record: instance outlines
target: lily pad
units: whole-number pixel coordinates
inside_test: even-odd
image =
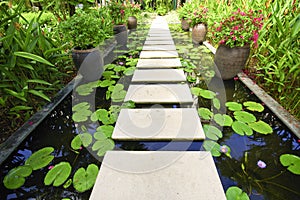
[[[76,122],[83,122],[87,120],[88,120],[88,117],[93,113],[89,110],[90,106],[89,103],[85,102],[81,102],[83,103],[80,103],[72,107],[73,115],[72,114],[72,119]]]
[[[94,137],[97,141],[93,144],[92,149],[94,151],[98,151],[97,154],[97,155],[101,157],[102,155],[103,157],[106,152],[106,151],[111,150],[114,148],[115,144],[113,140],[107,137],[104,133],[100,132],[96,132],[94,135]]]
[[[34,171],[35,170],[40,169],[48,165],[54,158],[54,156],[53,155],[49,155],[54,151],[54,148],[52,147],[46,147],[41,149],[36,152],[35,152],[25,161],[25,165],[30,165]]]
[[[105,135],[107,138],[111,138],[114,128],[113,126],[109,125],[103,125],[97,128],[97,132],[98,132]]]
[[[246,101],[248,102],[244,102],[243,104],[246,108],[247,109],[253,111],[262,112],[264,110],[264,106],[263,106],[259,103],[251,101]]]
[[[74,112],[82,110],[85,110],[90,108],[90,104],[87,102],[82,102],[78,104],[76,104],[76,105],[72,107],[72,111]]]
[[[104,80],[100,82],[99,86],[102,87],[108,87],[115,84],[115,81],[113,80]]]
[[[207,99],[212,99],[216,96],[215,92],[209,91],[211,90],[206,90],[202,89],[201,91],[200,89],[200,96]]]
[[[98,81],[93,81],[95,82],[92,82],[78,86],[75,91],[80,95],[82,96],[86,96],[92,93],[94,89],[94,88],[98,87],[98,83],[99,85]]]
[[[89,146],[92,142],[92,137],[90,133],[83,133],[81,134],[77,134],[79,135],[75,136],[71,142],[71,147],[75,150],[79,150],[83,144],[84,148],[85,147]]]
[[[7,189],[16,189],[24,185],[25,181],[25,178],[32,174],[32,167],[28,165],[23,165],[25,166],[19,166],[10,170],[8,174],[5,176],[3,181],[4,185]]]
[[[218,98],[214,98],[212,99],[213,105],[214,107],[219,110],[221,106],[220,101]]]
[[[191,93],[196,96],[200,96],[200,93],[201,89],[197,87],[192,87],[191,89]]]
[[[46,175],[44,179],[44,184],[48,186],[49,185],[53,184],[53,186],[57,186],[55,187],[62,185],[68,178],[71,172],[72,167],[71,166],[68,162],[60,162],[51,169]]]
[[[214,141],[209,140],[205,140],[203,143],[203,147],[206,151],[210,151],[212,155],[213,156],[217,157],[221,156],[220,147],[220,145]]]
[[[221,126],[231,126],[233,122],[232,118],[228,115],[224,114],[223,115],[218,113],[219,114],[214,115],[214,118],[215,122]]]
[[[225,104],[227,108],[231,111],[241,111],[242,109],[242,104],[235,102],[226,102]]]
[[[247,123],[251,123],[256,121],[256,117],[252,114],[248,112],[244,111],[235,111],[234,114],[235,119],[241,122]]]
[[[213,115],[213,113],[207,108],[199,108],[198,111],[199,116],[203,119],[208,120],[210,120]]]
[[[249,136],[253,135],[253,131],[252,130],[248,125],[243,122],[238,121],[234,121],[232,124],[232,128],[234,131],[236,133],[242,136],[245,135]]]
[[[98,168],[95,164],[89,164],[86,170],[82,167],[77,170],[74,175],[73,180],[73,185],[75,189],[79,192],[84,192],[92,188],[93,187],[96,180],[99,169]]]
[[[95,121],[99,120],[100,121],[104,124],[107,125],[107,124],[111,124],[115,123],[115,117],[111,116],[109,112],[107,110],[103,109],[98,109],[98,110],[94,112],[91,116],[91,120],[95,122]]]
[[[255,131],[262,134],[269,134],[273,133],[273,130],[271,126],[265,122],[260,120],[259,121],[252,123],[249,124],[250,127]]]
[[[226,196],[227,200],[250,200],[247,194],[239,188],[235,186],[232,186],[228,188],[226,192]]]
[[[291,172],[297,175],[300,175],[300,157],[296,156],[297,155],[288,154],[284,154],[280,156],[280,161],[283,166],[288,167],[287,169]]]
[[[222,132],[216,127],[211,125],[204,124],[206,125],[203,125],[203,129],[205,133],[206,137],[212,140],[218,140],[218,139],[223,137],[223,136]]]
[[[135,71],[136,67],[130,67],[126,69],[125,69],[123,73],[125,74],[123,75],[129,76],[133,75],[134,71]]]
[[[124,86],[121,84],[116,84],[113,91],[112,92],[111,97],[114,102],[122,102],[124,99],[126,95],[126,91],[122,89],[124,89]]]

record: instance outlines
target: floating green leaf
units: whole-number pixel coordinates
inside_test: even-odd
[[[68,182],[67,180],[63,186],[65,189],[69,187],[72,183],[72,179],[69,179]]]
[[[204,119],[206,120],[210,120],[213,115],[213,113],[207,108],[199,108],[198,111],[199,116]]]
[[[19,166],[10,170],[8,174],[5,176],[3,181],[4,185],[7,189],[16,189],[24,185],[25,181],[25,178],[32,174],[32,167],[28,165],[23,165],[25,166]]]
[[[192,87],[191,89],[191,93],[196,96],[200,96],[200,93],[201,89],[197,87]]]
[[[231,111],[238,111],[242,110],[242,104],[235,102],[227,102],[225,103],[226,107],[229,107],[227,108]]]
[[[218,98],[214,98],[212,99],[213,105],[214,107],[219,110],[221,106],[220,101]]]
[[[210,151],[212,155],[213,156],[217,157],[221,156],[220,147],[220,145],[214,141],[209,140],[205,140],[203,143],[203,147],[206,151]]]
[[[244,102],[243,104],[246,108],[247,109],[252,111],[256,111],[261,112],[264,110],[264,106],[263,106],[259,103],[251,101],[246,101],[248,102]]]
[[[280,161],[283,166],[288,167],[287,169],[291,172],[297,175],[300,175],[300,157],[297,156],[292,154],[284,154],[280,156]]]
[[[86,84],[83,84],[79,86],[77,86],[75,91],[80,95],[82,96],[86,96],[92,93],[94,89],[94,88],[98,87],[99,81],[93,81],[95,82],[90,82]]]
[[[245,135],[249,136],[253,135],[253,131],[252,130],[248,125],[243,122],[238,121],[234,121],[232,124],[232,128],[234,131],[236,133],[243,136],[243,135],[247,134]]]
[[[89,146],[92,142],[92,135],[89,133],[81,133],[83,134],[78,134],[78,135],[74,137],[71,143],[71,147],[75,150],[79,150],[83,144],[84,148],[85,147]]]
[[[244,192],[239,188],[235,186],[232,186],[228,188],[226,192],[226,196],[227,200],[250,200],[247,194]]]
[[[99,86],[102,87],[108,87],[115,84],[115,81],[113,80],[104,80],[100,82]]]
[[[133,75],[134,71],[135,71],[135,67],[130,67],[126,69],[125,69],[123,73],[125,74],[123,75],[129,76]]]
[[[111,97],[114,102],[119,102],[123,101],[126,95],[126,91],[122,89],[125,87],[121,84],[116,84],[113,91],[111,95]]]
[[[206,90],[202,89],[201,91],[200,89],[200,96],[207,99],[212,99],[216,96],[215,92],[209,91],[211,90]]]
[[[62,185],[68,178],[71,172],[72,167],[71,166],[68,162],[60,162],[51,169],[46,175],[44,179],[44,183],[45,185],[49,185],[53,184],[53,186],[57,186],[55,187]]]
[[[224,114],[223,115],[218,113],[219,114],[215,114],[214,117],[215,122],[221,126],[231,126],[233,122],[232,118],[228,115]]]
[[[103,157],[106,152],[106,151],[111,150],[114,148],[115,144],[113,140],[107,137],[104,133],[100,132],[96,132],[94,135],[94,137],[97,141],[93,144],[92,149],[94,151],[98,151],[97,154],[97,155],[101,157],[102,155]]]
[[[98,109],[98,110],[94,112],[91,116],[91,120],[95,122],[95,121],[99,120],[100,121],[104,124],[106,125],[115,123],[116,119],[116,117],[108,111],[104,109]]]
[[[73,180],[73,185],[75,189],[79,192],[84,192],[92,188],[96,180],[99,169],[98,168],[95,164],[89,164],[86,170],[83,168],[82,167],[77,170],[74,175]]]
[[[262,134],[269,134],[273,133],[273,130],[271,126],[265,122],[260,120],[259,121],[252,123],[249,124],[250,127],[255,131]]]
[[[54,156],[53,155],[49,155],[54,151],[54,148],[52,147],[46,147],[41,149],[36,152],[35,152],[26,160],[25,165],[30,165],[34,171],[35,170],[40,169],[48,165],[54,158]]]
[[[234,114],[235,119],[241,122],[247,123],[251,123],[256,121],[256,117],[252,114],[248,112],[244,111],[235,111]]]
[[[81,103],[80,103],[72,107],[73,112],[72,119],[76,122],[83,122],[87,120],[90,115],[91,117],[92,111],[89,110],[90,106],[87,102],[83,102]]]
[[[90,104],[87,102],[82,102],[72,107],[72,110],[73,112],[82,110],[83,108],[85,110],[90,108]]]
[[[97,132],[101,132],[99,133],[103,134],[108,138],[110,138],[112,135],[114,128],[113,126],[109,125],[103,125],[97,128]]]
[[[218,139],[223,137],[222,133],[217,127],[210,125],[205,124],[204,126],[203,124],[203,129],[207,138],[214,140],[218,140]]]

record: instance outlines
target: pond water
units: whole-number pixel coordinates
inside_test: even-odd
[[[266,108],[262,113],[256,113],[256,117],[268,123],[272,128],[274,132],[268,135],[256,134],[249,136],[241,136],[235,133],[229,128],[224,127],[223,132],[224,137],[220,139],[219,143],[228,145],[231,149],[231,158],[223,155],[214,159],[225,191],[230,186],[237,185],[249,194],[252,200],[258,200],[269,199],[274,200],[279,199],[296,200],[300,199],[299,185],[300,183],[300,176],[295,175],[288,171],[280,164],[279,157],[282,154],[292,154],[300,156],[300,142],[280,121],[280,120]],[[55,149],[54,153],[55,159],[52,161],[51,166],[64,160],[72,164],[72,170],[71,177],[79,167],[87,167],[91,162],[101,166],[101,159],[95,157],[85,148],[75,152],[71,147],[71,141],[77,133],[76,123],[72,120],[72,105],[74,97],[70,94],[37,128],[4,163],[0,166],[1,174],[1,182],[0,187],[1,195],[0,199],[51,199],[55,200],[65,198],[74,199],[88,199],[91,192],[91,190],[81,193],[77,192],[73,187],[63,188],[64,187],[45,186],[43,181],[46,173],[49,171],[48,166],[35,171],[27,178],[25,183],[21,188],[13,190],[9,190],[5,188],[2,182],[4,177],[10,169],[24,164],[25,160],[34,152],[44,147],[51,146]],[[182,57],[193,62],[205,76],[200,76],[200,82],[195,83],[191,83],[191,86],[199,85],[215,91],[220,96],[226,95],[226,101],[244,102],[249,100],[253,101],[260,102],[254,94],[250,91],[238,80],[231,80],[223,82],[221,90],[218,78],[213,78],[209,82],[205,77],[213,77],[209,59],[211,55],[203,46],[195,47],[190,45],[191,40],[187,33],[173,33],[175,42]],[[203,150],[202,142],[195,142],[191,143],[166,141],[164,142],[144,142],[116,142],[116,149],[133,150],[160,150],[167,146],[167,150],[187,150],[192,151]],[[96,94],[98,103],[97,107],[110,107],[110,101],[106,101],[104,97],[105,93],[103,90],[98,90]],[[211,107],[210,101],[199,98],[198,103],[199,107]],[[258,167],[258,161],[263,161],[266,165],[265,169]],[[180,107],[180,105],[165,105],[168,107]],[[211,123],[207,121],[202,121],[203,124]],[[198,56],[206,54],[200,58]]]

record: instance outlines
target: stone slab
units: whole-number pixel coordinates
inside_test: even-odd
[[[140,58],[177,58],[179,56],[177,52],[178,51],[141,51],[140,56]]]
[[[145,51],[155,51],[159,50],[166,51],[174,51],[176,50],[176,46],[174,45],[150,45],[152,46],[148,45],[144,45],[142,50]]]
[[[173,58],[169,59],[139,59],[137,64],[137,68],[140,69],[158,68],[173,68],[182,67],[181,63],[179,58]]]
[[[174,39],[170,36],[159,36],[153,37],[155,36],[151,37],[149,35],[146,39],[146,41],[153,41],[168,40],[172,40]]]
[[[112,139],[118,140],[135,141],[159,141],[163,140],[174,141],[186,141],[203,140],[205,139],[205,135],[203,131],[199,116],[195,108],[163,108],[156,108],[151,109],[122,109],[119,115],[112,135]]]
[[[150,29],[148,33],[149,34],[170,34],[170,31],[165,29],[153,28],[154,29]]]
[[[162,44],[160,45],[167,44],[174,45],[174,41],[172,40],[164,40],[166,41],[162,40],[156,41],[150,40],[146,40],[144,44],[145,45],[157,45]]]
[[[150,200],[226,200],[225,194],[212,157],[210,152],[202,151],[108,151],[104,157],[95,185],[90,196],[90,200]]]
[[[129,87],[124,101],[128,101],[131,100],[137,103],[144,104],[149,104],[170,103],[174,103],[191,104],[193,103],[193,99],[190,90],[189,86],[186,84],[150,84],[144,85],[140,84],[142,85],[130,85]]]
[[[185,82],[186,80],[186,78],[182,69],[153,69],[149,70],[135,70],[135,71],[132,78],[132,82],[153,83],[159,83],[168,82],[166,83],[173,82]]]
[[[151,37],[171,37],[171,36],[170,32],[164,32],[162,33],[148,33],[148,36]]]

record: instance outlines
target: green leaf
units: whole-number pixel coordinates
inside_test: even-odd
[[[106,152],[106,151],[111,150],[113,149],[115,145],[113,140],[109,138],[102,132],[97,132],[94,134],[94,138],[97,140],[92,147],[93,152],[94,151],[98,151],[97,154],[97,155],[101,157],[102,155],[103,157]]]
[[[226,196],[227,200],[250,200],[247,194],[244,192],[239,188],[235,186],[232,186],[228,188],[226,192]]]
[[[217,127],[210,125],[205,124],[204,126],[203,124],[203,129],[207,138],[214,140],[218,140],[218,139],[223,137],[222,133]]]
[[[217,157],[221,156],[220,147],[220,145],[214,141],[209,140],[205,140],[203,143],[203,147],[206,151],[210,151],[212,155],[213,156]]]
[[[71,147],[75,150],[79,150],[83,144],[84,147],[88,147],[92,142],[92,136],[91,134],[86,132],[86,133],[79,134],[75,137],[74,138],[71,143]]]
[[[65,187],[65,189],[69,187],[72,183],[72,179],[70,179],[66,182],[65,183],[63,186],[64,189]]]
[[[97,132],[101,132],[100,133],[105,135],[107,138],[111,138],[114,128],[113,126],[109,125],[103,125],[97,128]]]
[[[284,154],[280,156],[280,161],[283,166],[288,167],[287,169],[291,172],[297,175],[300,175],[300,157],[297,156],[292,154]]]
[[[29,93],[34,94],[34,95],[42,98],[46,100],[47,101],[51,102],[50,98],[41,91],[33,90],[28,90]]]
[[[256,117],[252,114],[248,112],[244,111],[235,111],[234,114],[235,119],[241,122],[247,123],[251,123],[256,121]]]
[[[89,164],[86,170],[83,168],[82,167],[77,170],[74,175],[73,180],[73,185],[75,189],[79,192],[84,192],[92,188],[93,187],[96,180],[99,169],[98,168],[95,164]]]
[[[39,62],[43,63],[50,66],[54,66],[53,64],[41,57],[37,55],[26,52],[14,52],[14,55],[17,56],[33,60]]]
[[[37,79],[30,79],[32,80],[27,80],[27,83],[35,83],[47,85],[51,86],[52,84],[46,81]]]
[[[259,121],[252,123],[249,124],[250,127],[255,131],[262,134],[269,134],[273,133],[273,130],[271,126],[263,121],[259,120]]]
[[[89,110],[90,106],[87,102],[83,102],[81,103],[80,103],[72,107],[73,115],[72,114],[72,119],[76,122],[83,122],[89,119],[87,118],[92,115],[92,111]]]
[[[218,98],[214,98],[212,99],[213,103],[213,106],[217,109],[219,110],[221,106],[220,101]]]
[[[200,96],[207,99],[212,99],[216,96],[215,92],[213,92],[209,90],[202,90],[204,89],[200,90]]]
[[[53,184],[53,186],[57,186],[55,187],[62,185],[68,178],[71,173],[71,169],[72,169],[71,165],[67,162],[60,162],[60,163],[54,166],[46,175],[44,179],[44,184],[48,186],[49,185]]]
[[[104,80],[100,82],[99,86],[102,87],[108,87],[115,84],[115,81],[113,80]]]
[[[196,96],[200,96],[200,93],[201,89],[197,87],[192,87],[191,89],[191,93]]]
[[[90,108],[90,106],[88,102],[83,102],[81,103],[80,103],[72,107],[72,111],[74,112],[75,111],[79,111],[83,109],[85,109],[85,110]]]
[[[77,86],[75,90],[78,94],[82,96],[86,96],[92,93],[94,89],[94,88],[98,87],[99,81],[95,81],[93,82],[92,82],[78,86]]]
[[[218,113],[219,114],[214,115],[214,118],[215,122],[221,126],[231,126],[233,122],[232,118],[228,115],[224,114],[223,115]]]
[[[130,67],[126,69],[125,69],[123,73],[125,74],[123,75],[129,76],[133,75],[134,71],[135,71],[135,67]]]
[[[234,121],[232,124],[232,128],[234,132],[238,134],[243,136],[243,135],[247,134],[245,135],[249,136],[253,135],[253,131],[252,130],[248,125],[243,122],[238,121]]]
[[[16,189],[24,185],[25,181],[25,178],[32,174],[32,167],[28,165],[23,165],[25,166],[19,166],[10,170],[6,176],[5,176],[3,181],[4,185],[7,189]]]
[[[199,116],[204,119],[206,120],[210,120],[213,115],[213,113],[207,108],[199,108],[198,111]]]
[[[25,163],[26,165],[30,165],[34,171],[35,170],[40,169],[48,165],[54,158],[54,156],[53,155],[49,155],[54,151],[54,148],[52,147],[46,147],[41,149],[36,152],[35,152],[27,159]]]
[[[242,104],[235,102],[227,102],[225,103],[226,107],[229,107],[227,108],[231,111],[238,111],[242,110]]]
[[[260,104],[256,102],[248,101],[246,102],[243,103],[243,104],[246,108],[247,109],[252,111],[256,111],[261,112],[264,110],[264,106],[263,106]]]

